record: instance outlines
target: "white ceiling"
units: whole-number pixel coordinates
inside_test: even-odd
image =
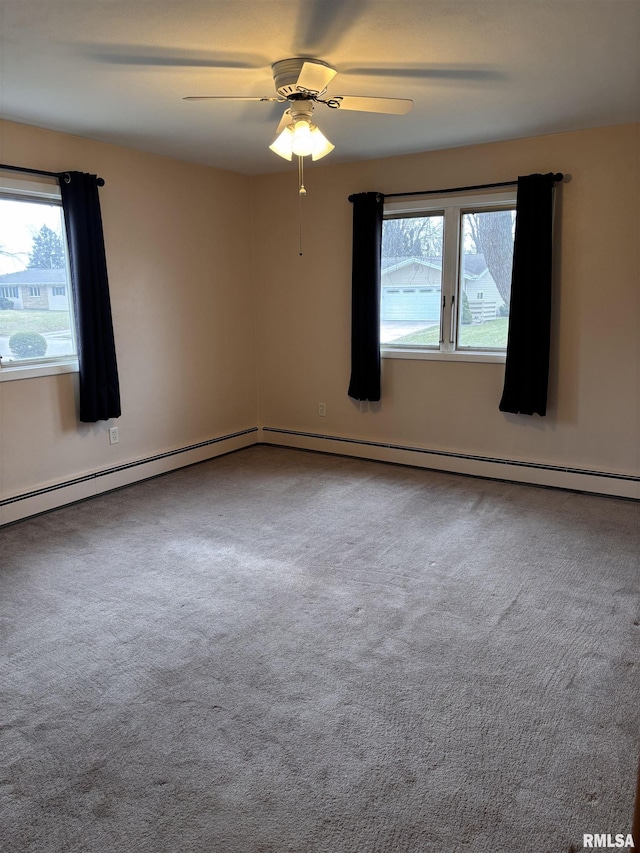
[[[413,98],[414,112],[401,117],[331,110],[319,105],[314,116],[323,131],[336,146],[330,161],[338,162],[636,121],[640,118],[640,0],[324,0],[0,0],[0,113],[5,118],[250,174],[290,169],[291,165],[267,150],[284,106],[265,103],[184,102],[184,95],[275,95],[270,64],[293,55],[319,57],[339,69],[328,94]]]

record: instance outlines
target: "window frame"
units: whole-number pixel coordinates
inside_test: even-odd
[[[464,246],[462,240],[462,218],[465,213],[486,212],[516,209],[517,186],[512,189],[499,189],[440,194],[385,201],[383,220],[424,215],[443,215],[443,248],[441,285],[440,342],[437,347],[387,343],[380,343],[380,353],[383,358],[504,363],[506,359],[506,350],[458,347],[460,273]]]
[[[74,299],[75,294],[71,277],[69,254],[60,187],[57,179],[43,176],[18,176],[14,173],[0,171],[0,198],[14,201],[38,203],[59,207],[62,220],[62,238],[65,246],[66,292],[69,307],[70,329],[73,353],[60,356],[45,356],[38,358],[7,361],[0,358],[0,382],[67,373],[78,372],[78,340],[75,322]]]

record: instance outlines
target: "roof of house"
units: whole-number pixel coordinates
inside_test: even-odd
[[[15,285],[22,284],[40,285],[49,284],[64,284],[67,280],[67,273],[66,269],[49,269],[29,268],[18,271],[0,275],[0,284],[11,284]]]
[[[431,267],[440,270],[442,269],[442,257],[437,257],[417,258],[413,257],[409,258],[382,258],[382,273],[388,273],[413,264]],[[483,254],[477,253],[465,253],[464,258],[464,274],[466,279],[476,279],[481,277],[486,272],[488,268]]]

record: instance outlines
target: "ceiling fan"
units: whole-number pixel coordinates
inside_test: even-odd
[[[278,61],[272,65],[272,70],[277,96],[266,97],[188,96],[183,100],[225,100],[288,103],[277,128],[275,141],[269,146],[273,152],[290,161],[295,153],[299,158],[310,155],[315,161],[328,154],[335,148],[312,120],[316,103],[332,109],[358,111],[396,115],[406,114],[414,107],[411,99],[350,96],[327,96],[327,87],[337,73],[336,69],[324,61],[312,58],[297,57]]]

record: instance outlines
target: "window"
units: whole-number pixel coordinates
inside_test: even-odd
[[[506,350],[516,208],[516,187],[507,192],[472,192],[456,196],[426,196],[419,200],[393,200],[386,203],[382,242],[380,339],[383,356],[503,361]]]
[[[55,179],[16,176],[12,173],[0,173],[0,353],[2,357],[0,375],[2,379],[23,378],[25,368],[33,375],[77,368],[72,299],[64,222],[58,183]]]

